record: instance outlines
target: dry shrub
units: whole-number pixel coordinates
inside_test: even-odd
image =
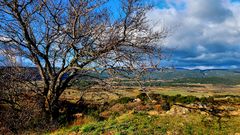
[[[140,102],[128,102],[130,103],[126,104],[126,109],[128,110],[132,110],[137,107],[142,105],[142,103]]]
[[[136,111],[147,111],[152,109],[153,108],[149,105],[142,105],[144,104],[137,106],[133,109]]]
[[[124,104],[118,104],[120,103],[113,105],[109,110],[109,111],[114,112],[120,112],[118,113],[122,112],[125,112],[126,110],[126,109]]]
[[[74,126],[76,126],[86,124],[93,122],[94,122],[98,121],[93,117],[85,115],[83,115],[79,116],[81,115],[77,116],[75,114],[76,118],[75,116],[76,119],[69,125]]]
[[[155,105],[154,106],[154,110],[156,110],[158,112],[162,112],[163,110],[162,111],[162,106],[159,104]]]
[[[13,108],[9,106],[7,107],[5,107],[5,109],[0,111],[1,127],[6,130],[4,131],[0,131],[0,133],[3,132],[8,131],[8,133],[18,134],[23,133],[27,131],[39,131],[44,128],[45,128],[46,121],[43,119],[42,120],[42,115],[41,110],[36,102],[28,100],[23,100],[25,101],[18,101],[18,108]]]
[[[43,129],[42,127],[46,125],[45,120],[41,119],[42,115],[39,101],[40,101],[36,93],[35,88],[32,84],[34,79],[34,75],[31,70],[15,66],[10,67],[5,67],[0,69],[0,118],[1,122],[0,127],[0,134],[7,134],[5,133],[14,134],[18,134],[23,133],[27,131]]]
[[[111,117],[112,113],[111,111],[103,111],[105,112],[101,112],[100,115],[102,117],[106,119],[107,118]]]
[[[118,115],[123,113],[127,111],[126,106],[126,105],[118,103],[116,104],[115,104],[111,107],[110,107],[106,110],[100,113],[100,116],[105,119],[110,118],[108,117],[113,117],[118,116]]]

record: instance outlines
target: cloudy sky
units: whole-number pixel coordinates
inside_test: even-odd
[[[191,69],[198,68],[202,69],[223,68],[240,68],[240,0],[154,0],[155,7],[148,15],[149,19],[153,22],[158,22],[159,25],[155,25],[155,29],[159,29],[163,26],[169,27],[171,29],[171,33],[167,40],[165,41],[164,45],[173,51],[170,64],[172,64],[176,67],[182,67]]]

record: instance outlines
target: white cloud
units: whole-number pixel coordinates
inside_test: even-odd
[[[187,0],[187,5],[188,15],[192,17],[201,20],[199,21],[203,21],[203,20],[207,22],[220,23],[224,21],[228,18],[232,16],[232,12],[228,9],[223,6],[223,2],[220,1],[222,0]]]
[[[168,39],[165,45],[170,48],[173,48],[175,51],[175,55],[173,58],[179,65],[175,66],[193,65],[191,66],[202,66],[207,65],[214,66],[235,65],[235,64],[240,66],[240,59],[238,63],[228,63],[231,62],[236,62],[240,57],[236,58],[234,54],[240,52],[240,3],[233,3],[227,0],[180,0],[175,2],[175,6],[173,0],[168,0],[169,8],[156,8],[151,11],[148,15],[149,19],[156,22],[159,21],[159,25],[155,25],[156,29],[160,28],[163,24],[169,26],[173,28],[174,32]],[[179,2],[180,4],[185,5],[185,9],[178,9]],[[181,60],[185,60],[185,62],[181,63]],[[186,61],[190,61],[188,64]],[[219,63],[215,62],[219,60]]]
[[[185,67],[183,68],[191,70],[198,69],[203,70],[216,69],[218,67],[212,66],[195,66],[193,67]]]

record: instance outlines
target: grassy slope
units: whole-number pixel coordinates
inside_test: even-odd
[[[196,134],[218,134],[222,135],[240,133],[240,116],[222,119],[222,129],[219,129],[217,118],[213,118],[209,116],[202,114],[196,113],[192,113],[185,115],[159,115],[155,116],[149,115],[145,112],[139,113],[126,113],[121,115],[117,117],[112,117],[106,120],[100,121],[92,120],[83,125],[77,125],[63,128],[51,133],[55,135],[60,134],[83,134],[87,135],[98,134],[114,134],[118,135],[123,134],[129,135],[127,134],[147,134]],[[183,73],[179,73],[181,77],[178,78],[178,74],[174,73],[169,73],[163,74],[167,76],[155,75],[157,79],[171,76],[169,79],[173,79],[172,82],[166,82],[156,83],[152,86],[165,86],[172,87],[177,90],[174,90],[165,88],[160,90],[156,89],[153,93],[159,93],[169,95],[174,95],[178,94],[187,95],[201,96],[212,95],[215,91],[215,86],[209,90],[206,88],[197,87],[190,85],[185,86],[186,83],[216,84],[225,85],[235,85],[240,83],[240,78],[239,73],[229,73],[229,71],[221,71],[222,73],[218,75],[220,71],[208,71],[208,75],[204,75],[204,79],[200,71],[196,73],[195,71],[191,72],[187,71],[188,74],[182,77]],[[217,94],[230,94],[230,96],[233,92],[228,90]],[[129,85],[127,81],[126,82],[122,82],[124,86]],[[192,90],[189,93],[186,89]],[[203,88],[205,91],[200,92]]]
[[[101,122],[94,122],[80,126],[74,126],[56,131],[53,135],[64,134],[72,134],[74,133],[86,135],[110,134],[121,135],[133,135],[138,134],[142,135],[157,134],[201,134],[205,135],[208,134],[217,134],[222,135],[239,133],[240,131],[240,117],[233,117],[229,119],[222,119],[222,129],[220,129],[216,118],[211,118],[205,115],[193,113],[186,115],[182,115],[174,116],[170,115],[158,116],[152,116],[145,113],[127,113],[118,117],[109,119]]]

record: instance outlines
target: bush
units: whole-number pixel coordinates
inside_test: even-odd
[[[200,99],[194,96],[185,96],[183,97],[179,97],[175,100],[178,102],[188,104],[193,103],[201,100],[198,100]]]
[[[148,101],[149,99],[149,98],[146,93],[142,93],[138,95],[137,98],[141,99],[143,101]]]
[[[161,108],[165,111],[167,111],[171,109],[171,106],[169,102],[164,102],[161,107],[163,107]]]
[[[208,103],[214,103],[214,97],[208,97],[207,99]]]
[[[202,97],[199,99],[201,103],[207,103],[208,102],[206,97]]]
[[[83,112],[85,113],[83,114],[86,114],[92,117],[98,121],[105,119],[104,118],[100,116],[100,110],[96,108],[89,108]]]
[[[90,125],[86,125],[82,127],[82,131],[85,132],[90,132],[94,130],[95,128],[95,126],[91,124]]]
[[[161,94],[151,93],[148,95],[152,98],[150,99],[157,100],[161,100],[162,99],[162,95]]]
[[[75,126],[71,128],[71,131],[75,132],[79,132],[80,128],[80,126]]]
[[[129,102],[132,102],[133,100],[133,98],[127,97],[123,97],[121,98],[116,100],[115,103],[126,104]]]
[[[193,96],[183,96],[179,94],[178,94],[174,96],[165,95],[157,94],[152,94],[154,93],[150,94],[150,97],[155,100],[163,100],[171,104],[180,103],[188,104],[198,102],[213,102],[214,100],[214,98],[212,97],[207,98],[205,97],[200,98]],[[143,95],[139,95],[139,97],[144,98],[145,98],[147,97]]]

